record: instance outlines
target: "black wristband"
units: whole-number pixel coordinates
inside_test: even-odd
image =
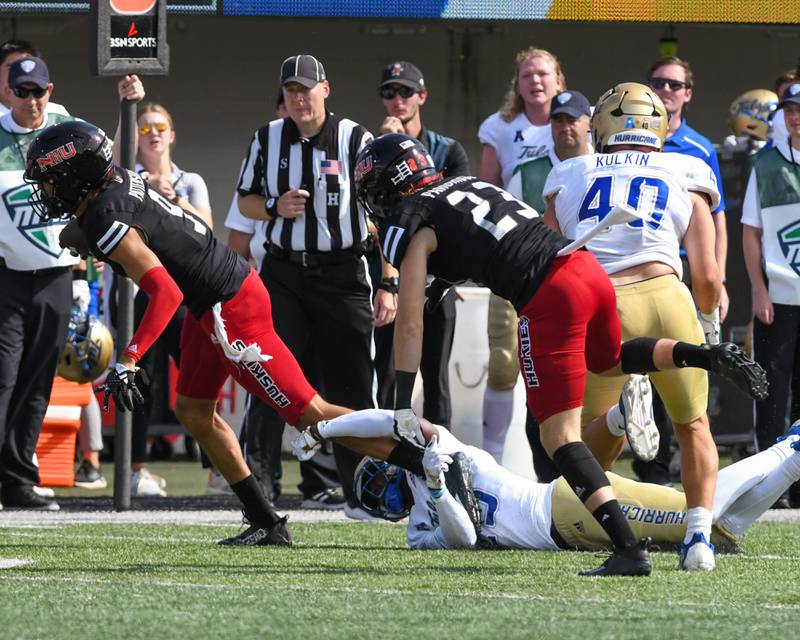
[[[270,220],[276,219],[279,215],[277,209],[277,198],[271,197],[265,199],[264,207],[266,213]]]
[[[380,289],[386,291],[393,294],[397,294],[399,291],[399,277],[383,277],[378,287]]]
[[[79,269],[73,269],[72,272],[73,280],[87,280],[87,270]]]
[[[401,409],[410,408],[414,384],[416,377],[416,372],[398,371],[395,372],[395,409]]]

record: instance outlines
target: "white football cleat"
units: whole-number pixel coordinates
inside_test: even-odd
[[[712,571],[715,567],[715,549],[714,545],[707,541],[704,534],[700,532],[696,532],[692,537],[689,543],[682,544],[680,549],[679,564],[679,568],[689,571]]]
[[[624,424],[626,436],[631,449],[636,457],[645,462],[653,460],[658,452],[660,437],[653,415],[653,395],[648,375],[632,374],[624,385],[619,402],[619,407],[624,419]]]

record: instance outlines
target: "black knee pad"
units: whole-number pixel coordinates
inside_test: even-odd
[[[654,365],[653,355],[657,338],[641,337],[622,342],[621,351],[621,368],[624,373],[646,373],[658,370]]]
[[[583,502],[599,489],[611,484],[599,464],[584,442],[570,442],[556,450],[552,457],[558,469],[579,499]]]

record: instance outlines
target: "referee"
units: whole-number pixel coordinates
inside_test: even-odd
[[[267,220],[265,250],[261,274],[272,301],[272,318],[277,332],[309,374],[321,379],[321,389],[329,401],[355,409],[373,408],[374,365],[372,358],[372,328],[393,322],[396,308],[396,271],[384,264],[382,281],[376,291],[369,277],[365,255],[373,247],[366,217],[354,198],[353,172],[356,155],[373,136],[362,126],[327,110],[325,102],[331,90],[322,64],[312,55],[296,55],[284,60],[279,76],[289,116],[269,123],[255,132],[246,156],[237,189],[239,210],[250,219]],[[352,475],[361,457],[335,444],[334,451],[349,515],[360,516],[352,490]],[[272,411],[262,428],[281,430],[284,422]],[[306,499],[319,487],[309,487],[305,477],[300,487]]]

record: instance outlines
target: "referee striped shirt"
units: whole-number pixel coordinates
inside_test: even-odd
[[[326,252],[354,247],[365,241],[368,235],[366,215],[356,201],[353,177],[356,155],[373,137],[367,130],[353,121],[328,112],[321,132],[309,139],[303,138],[291,118],[274,120],[258,130],[254,135],[244,162],[237,189],[241,196],[256,194],[275,198],[292,189],[303,189],[309,192],[305,214],[294,219],[275,218],[267,223],[266,234],[268,243],[286,250],[317,252]]]

